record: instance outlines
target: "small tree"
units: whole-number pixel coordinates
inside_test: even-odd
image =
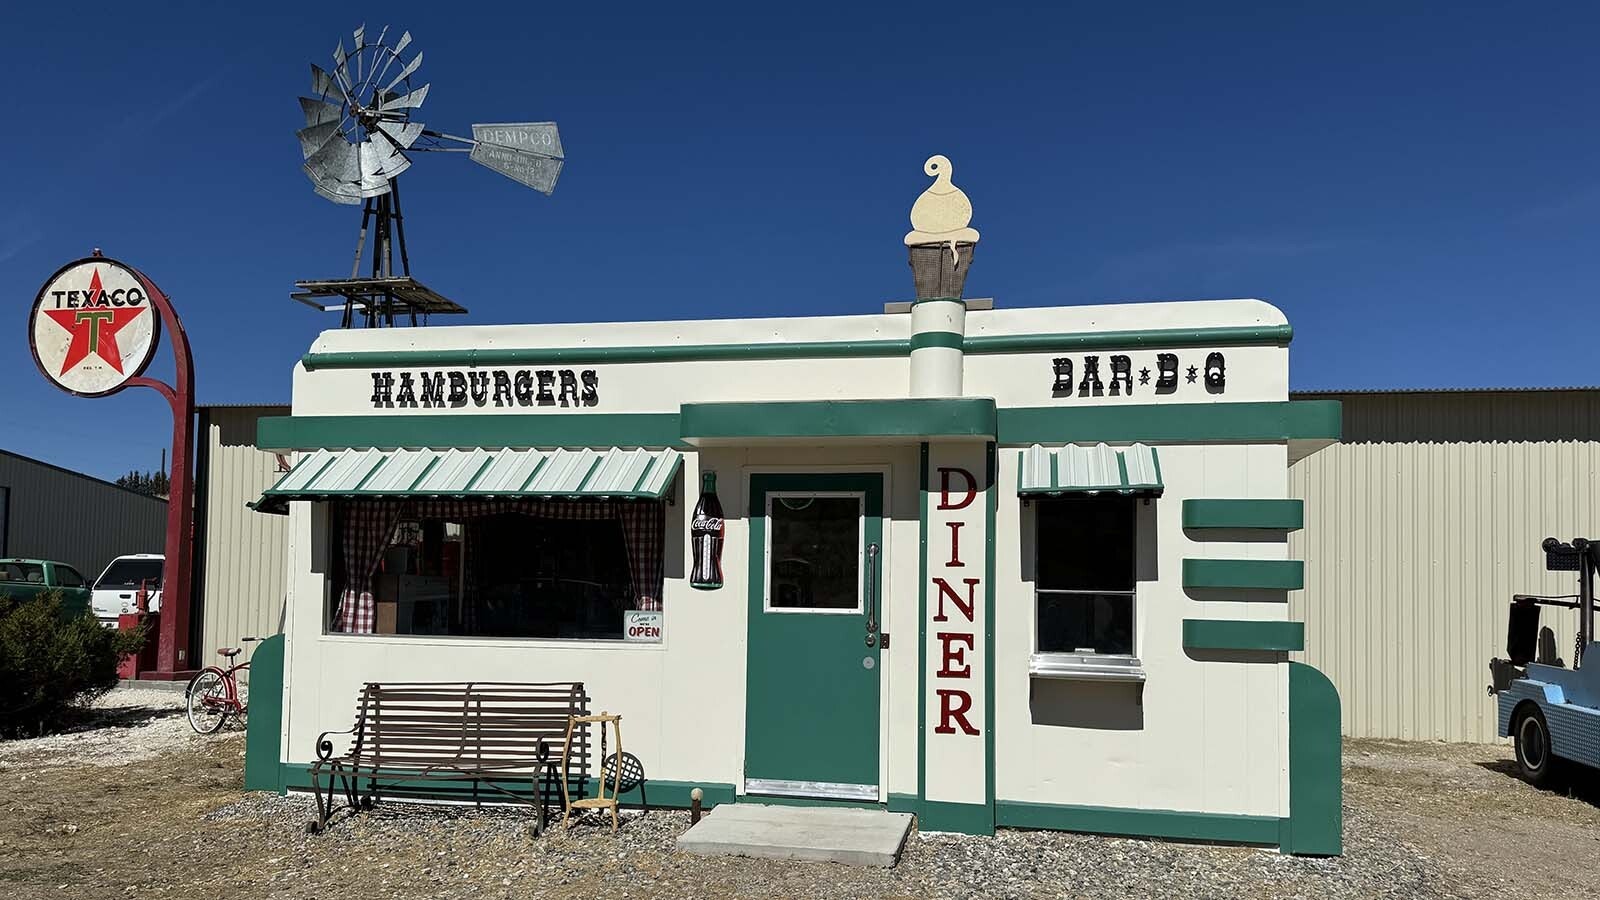
[[[74,707],[90,702],[116,685],[118,661],[124,656],[138,651],[145,639],[145,628],[123,631],[103,628],[89,612],[73,615],[63,609],[60,591],[52,591],[19,601],[0,595],[0,736],[9,737],[40,733],[60,727]]]
[[[170,483],[169,476],[164,471],[155,471],[146,473],[134,470],[118,478],[115,483],[120,486],[152,497],[167,497],[170,493]]]

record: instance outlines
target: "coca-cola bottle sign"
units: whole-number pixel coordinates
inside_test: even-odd
[[[724,582],[721,561],[724,538],[724,517],[715,486],[715,472],[705,472],[702,479],[702,492],[694,510],[690,525],[691,544],[693,559],[690,582],[692,587],[703,590],[713,590],[721,588]]]

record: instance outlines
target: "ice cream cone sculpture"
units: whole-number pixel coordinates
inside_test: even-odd
[[[952,183],[953,165],[944,155],[934,155],[925,160],[924,173],[936,179],[916,200],[910,212],[912,230],[905,235],[919,298],[940,297],[959,297],[975,244],[979,239],[979,231],[970,227],[972,205],[966,194]]]

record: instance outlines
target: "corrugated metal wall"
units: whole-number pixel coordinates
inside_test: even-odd
[[[207,407],[201,410],[199,435],[202,494],[200,563],[203,569],[199,659],[211,663],[219,646],[238,646],[242,636],[264,637],[281,631],[283,621],[287,554],[287,517],[257,513],[245,506],[279,478],[276,456],[255,448],[256,421],[263,415],[287,415],[288,407]],[[245,660],[254,645],[246,645]]]
[[[1325,394],[1344,403],[1344,441],[1291,466],[1290,495],[1305,500],[1306,528],[1290,536],[1291,555],[1306,560],[1306,588],[1290,595],[1292,616],[1307,623],[1307,650],[1296,656],[1326,672],[1340,690],[1345,733],[1352,736],[1459,741],[1495,740],[1495,705],[1486,691],[1488,658],[1505,654],[1506,607],[1512,593],[1573,593],[1576,579],[1569,573],[1545,573],[1538,543],[1545,537],[1600,536],[1600,486],[1594,478],[1600,463],[1600,390],[1585,391]],[[1561,657],[1571,663],[1576,613],[1546,608],[1542,621],[1554,628]]]
[[[5,540],[0,556],[49,559],[69,563],[92,582],[116,556],[133,553],[160,553],[164,550],[167,501],[141,495],[112,484],[0,449],[0,487],[7,488]]]

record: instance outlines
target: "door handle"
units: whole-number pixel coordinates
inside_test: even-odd
[[[878,629],[876,592],[877,574],[877,559],[880,546],[876,543],[870,543],[867,548],[868,566],[865,588],[867,611],[866,633],[865,640],[866,646],[871,647],[876,646]]]

